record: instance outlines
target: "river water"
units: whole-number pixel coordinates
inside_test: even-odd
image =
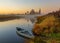
[[[25,29],[32,30],[33,24],[29,19],[21,18],[19,19],[12,20],[1,22],[0,23],[0,43],[25,43],[26,39],[24,39],[24,38],[17,35],[16,31],[16,27],[19,27]]]
[[[29,30],[29,31],[33,29],[34,23],[34,21],[32,20],[34,20],[36,16],[32,15],[34,16],[30,15],[26,16],[28,17],[24,16],[22,16],[23,18],[11,20],[5,21],[0,21],[0,43],[27,43],[34,42],[34,41],[24,38],[20,36],[16,33],[16,27],[18,27]],[[40,16],[39,14],[38,16]],[[38,36],[38,38],[39,38],[39,37]]]

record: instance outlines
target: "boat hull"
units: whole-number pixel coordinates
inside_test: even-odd
[[[31,36],[23,33],[21,32],[23,31],[18,31],[17,29],[16,33],[20,36],[24,38],[31,39],[35,38],[34,37],[32,34]]]

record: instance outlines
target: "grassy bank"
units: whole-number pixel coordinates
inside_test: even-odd
[[[37,22],[35,24],[33,29],[33,32],[37,37],[35,37],[36,38],[35,41],[37,41],[36,43],[42,43],[41,41],[42,40],[42,41],[44,41],[44,39],[39,38],[39,37],[45,37],[45,38],[48,38],[48,40],[45,40],[45,43],[60,43],[60,10],[55,12],[48,13],[47,15],[44,15],[44,16],[39,16],[39,17],[37,17]],[[38,39],[40,39],[38,40]],[[39,37],[38,36],[39,36]],[[37,37],[38,37],[38,38]],[[41,39],[41,40],[40,40]],[[34,42],[35,43],[35,42]],[[44,43],[44,42],[43,43]]]

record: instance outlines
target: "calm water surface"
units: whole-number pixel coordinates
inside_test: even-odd
[[[23,28],[28,30],[32,30],[33,25],[31,21],[28,19],[20,18],[22,19],[9,20],[11,21],[0,22],[0,43],[25,43],[26,39],[24,39],[24,38],[17,35],[16,32],[16,27],[18,27]]]

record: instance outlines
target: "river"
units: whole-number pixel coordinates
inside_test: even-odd
[[[37,17],[34,15],[32,16],[33,15],[28,15],[27,18],[25,15],[23,18],[11,20],[5,21],[1,22],[3,21],[0,21],[0,43],[25,43],[27,39],[26,39],[22,37],[17,35],[16,31],[16,27],[18,27],[29,30],[32,30],[33,26],[34,23],[33,23],[31,19],[35,19],[34,18],[33,16],[34,16]]]
[[[0,43],[25,43],[26,39],[24,39],[24,38],[17,35],[16,31],[16,27],[19,27],[25,29],[32,30],[33,24],[29,19],[21,18],[19,19],[12,20],[1,22],[0,23]]]

